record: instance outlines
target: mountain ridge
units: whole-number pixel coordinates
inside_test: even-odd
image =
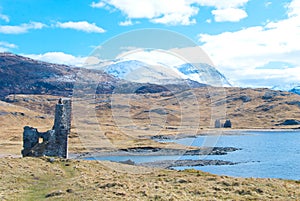
[[[183,90],[200,87],[207,86],[207,85],[188,79],[184,80],[179,78],[175,83],[166,81],[163,85],[148,83],[140,83],[127,81],[105,72],[101,70],[93,69],[88,69],[80,67],[71,67],[67,65],[57,64],[40,61],[14,54],[5,52],[6,53],[0,53],[0,99],[5,101],[5,97],[11,94],[42,94],[64,96],[72,96],[75,89],[85,93],[85,89],[95,89],[88,92],[98,94],[123,93],[156,93],[164,91]]]
[[[179,80],[192,80],[196,82],[208,85],[217,86],[232,86],[227,80],[225,76],[212,66],[208,64],[204,63],[185,63],[178,65],[166,65],[162,63],[154,63],[150,64],[142,61],[136,60],[127,60],[117,59],[119,60],[109,62],[109,64],[105,65],[101,65],[100,69],[107,73],[128,81],[143,83],[162,84],[162,85],[166,84],[175,83]]]
[[[0,97],[1,99],[10,94],[46,94],[66,96],[71,96],[75,81],[79,85],[87,85],[91,83],[102,83],[110,85],[118,81],[118,79],[101,71],[76,67],[39,61],[11,53],[0,53]]]

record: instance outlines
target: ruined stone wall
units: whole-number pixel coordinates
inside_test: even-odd
[[[70,134],[71,124],[71,99],[60,99],[56,105],[55,111],[55,115],[54,124],[52,130],[45,132],[40,132],[35,128],[27,126],[24,127],[23,138],[23,148],[22,153],[23,157],[28,156],[55,156],[64,158],[68,158],[68,135]],[[43,139],[41,143],[39,143],[39,138]]]
[[[232,123],[231,123],[230,119],[227,119],[223,125],[220,120],[221,119],[217,119],[216,121],[215,119],[215,128],[231,128],[232,127]]]
[[[31,150],[35,145],[39,143],[39,134],[36,128],[28,127],[30,126],[26,126],[24,127],[23,138],[23,147],[22,154],[23,156],[30,155]]]

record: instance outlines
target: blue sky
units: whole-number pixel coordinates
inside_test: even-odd
[[[0,0],[0,51],[7,51],[28,56],[37,59],[80,66],[86,58],[97,46],[122,33],[138,29],[153,28],[175,31],[191,39],[207,53],[218,69],[228,77],[233,84],[241,86],[270,87],[280,83],[284,84],[300,82],[300,0],[190,0],[83,0]]]

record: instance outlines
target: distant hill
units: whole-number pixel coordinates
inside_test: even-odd
[[[297,86],[293,88],[288,91],[299,95],[300,95],[300,86]]]
[[[135,67],[140,66],[142,64],[133,61],[121,66],[112,66],[110,67],[116,71],[109,71],[110,74],[104,72],[100,70],[72,67],[65,65],[56,64],[39,61],[11,53],[0,53],[0,100],[5,100],[6,95],[15,94],[41,94],[65,96],[69,96],[73,94],[74,90],[80,90],[84,92],[88,89],[91,93],[103,94],[118,93],[154,93],[168,91],[186,90],[186,89],[202,87],[206,85],[190,79],[177,79],[175,83],[171,81],[169,83],[166,79],[164,84],[160,84],[144,82],[140,83],[139,80],[134,80],[137,82],[132,82],[122,79],[125,76],[117,76],[125,73],[121,70],[125,70],[131,68],[134,62]],[[91,91],[95,87],[94,91]]]
[[[74,67],[70,67],[66,65],[62,65],[38,61],[28,58],[10,53],[0,53],[0,97],[1,99],[10,94],[46,94],[68,96],[72,94],[72,90],[75,82],[79,85],[88,85],[92,83],[101,83],[102,87],[100,88],[104,94],[106,90],[110,90],[111,86],[119,80],[101,71]]]

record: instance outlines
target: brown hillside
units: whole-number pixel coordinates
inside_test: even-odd
[[[274,91],[266,89],[218,88],[204,87],[175,93],[169,92],[150,94],[125,94],[101,95],[79,98],[73,98],[73,120],[72,133],[70,137],[70,151],[83,151],[88,147],[99,149],[122,148],[136,146],[163,146],[149,139],[147,136],[160,135],[189,134],[199,134],[209,132],[213,130],[215,118],[222,117],[222,121],[230,119],[234,129],[259,129],[282,128],[299,128],[299,125],[281,126],[277,125],[288,119],[300,120],[300,96],[287,92]],[[12,95],[7,97],[7,100],[14,101],[10,104],[1,101],[0,110],[1,125],[0,136],[2,145],[6,145],[7,153],[20,154],[22,139],[22,128],[26,125],[36,127],[40,130],[49,130],[53,123],[53,117],[54,105],[59,97],[42,95]]]

